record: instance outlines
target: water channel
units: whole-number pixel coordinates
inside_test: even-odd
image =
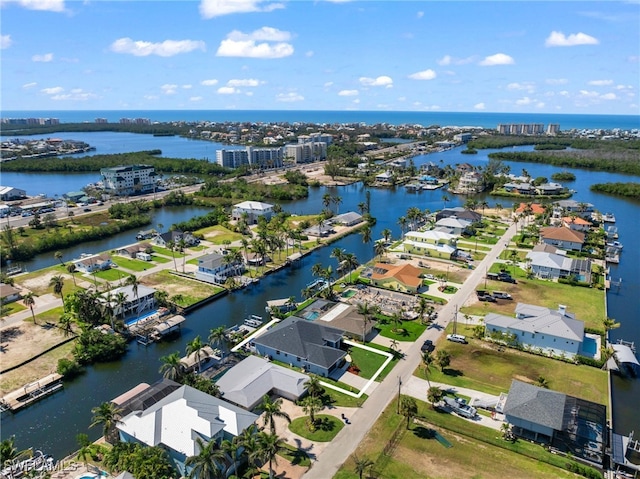
[[[219,326],[237,324],[250,314],[263,314],[267,299],[295,296],[300,299],[300,291],[313,279],[309,269],[314,263],[336,266],[329,253],[336,246],[355,254],[362,264],[373,257],[372,245],[363,243],[360,234],[347,237],[306,257],[299,268],[282,270],[263,279],[258,285],[226,296],[190,314],[180,337],[170,342],[160,343],[145,347],[132,343],[123,361],[90,367],[86,374],[66,384],[64,390],[14,415],[5,415],[2,419],[2,438],[15,434],[18,447],[35,447],[60,458],[76,448],[75,434],[87,431],[92,439],[99,435],[99,428],[87,430],[91,417],[91,408],[118,395],[141,382],[151,383],[159,379],[159,358],[175,351],[183,353],[186,343],[198,334],[205,339],[210,329]],[[608,293],[608,314],[623,325],[612,332],[612,339],[622,338],[640,343],[640,323],[635,321],[640,310],[640,251],[634,240],[640,236],[640,224],[637,220],[640,202],[589,192],[589,184],[605,182],[638,180],[636,178],[614,173],[595,172],[574,169],[577,180],[567,186],[578,191],[574,200],[593,203],[599,211],[616,213],[621,242],[625,244],[621,265],[611,267],[613,279],[623,278],[622,286]],[[389,228],[396,238],[401,233],[396,220],[411,206],[434,211],[443,207],[443,190],[410,193],[403,188],[392,189],[370,189],[372,213],[378,220],[372,232],[374,238],[380,238],[382,229]],[[359,184],[333,188],[312,188],[307,199],[281,204],[285,210],[295,214],[317,213],[322,207],[322,196],[327,191],[343,198],[339,212],[356,211],[358,204],[365,201],[366,188]],[[640,418],[634,414],[640,392],[640,381],[614,378],[614,423],[616,431],[625,435],[632,430],[640,430]],[[86,175],[79,175],[76,183],[69,182],[75,175],[50,174],[42,181],[42,175],[3,173],[3,183],[18,186],[11,182],[14,175],[26,175],[31,178],[28,184],[41,186],[37,191],[52,195],[80,189],[86,182]],[[462,155],[455,149],[413,159],[417,165],[430,161],[444,165],[465,162],[477,165],[486,163],[488,151],[480,151],[478,155]],[[66,258],[76,257],[82,252],[100,252],[134,241],[135,232],[126,232],[112,238],[83,245],[64,252]],[[152,225],[161,223],[167,226],[203,213],[206,209],[181,207],[155,211]],[[548,176],[561,169],[553,166],[510,162],[512,173],[518,173],[525,167],[533,177]],[[32,271],[56,263],[53,253],[38,256],[26,266]],[[479,195],[492,205],[498,202],[508,209],[511,203],[508,199]],[[451,199],[446,206],[456,206],[464,203],[465,197],[447,194]],[[70,188],[58,191],[58,180],[65,181]],[[165,138],[153,138],[164,152]],[[128,147],[132,151],[150,148]],[[184,157],[196,157],[185,152]]]

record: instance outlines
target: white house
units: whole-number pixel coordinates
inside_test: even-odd
[[[232,220],[238,221],[245,216],[247,224],[253,224],[257,223],[258,217],[264,217],[269,221],[273,213],[274,205],[256,201],[245,201],[234,205],[232,212]]]
[[[21,290],[11,285],[4,283],[0,283],[0,303],[5,304],[16,301],[16,300],[20,299],[21,295]]]
[[[195,274],[196,279],[207,282],[220,284],[225,282],[229,276],[236,276],[241,275],[244,271],[244,265],[242,261],[229,263],[225,258],[225,256],[217,253],[212,253],[198,258],[198,268]]]
[[[566,306],[560,305],[557,311],[539,306],[517,303],[515,318],[493,313],[487,314],[485,318],[485,335],[497,339],[503,338],[508,341],[512,341],[525,348],[540,350],[546,354],[570,358],[580,353],[584,338],[584,322],[575,319],[575,315],[566,311]]]
[[[403,243],[403,248],[405,252],[426,256],[432,256],[441,258],[450,259],[453,254],[456,250],[456,246],[457,236],[446,232],[431,230],[426,231],[410,231],[405,235]]]
[[[442,231],[446,230],[449,233],[453,235],[461,235],[468,232],[471,225],[471,221],[460,219],[455,216],[451,216],[449,217],[440,219],[435,223],[435,227]]]
[[[560,278],[567,278],[572,275],[576,275],[580,281],[590,282],[591,276],[591,263],[590,259],[585,259],[571,258],[567,256],[565,251],[559,250],[555,253],[537,250],[535,249],[527,253],[526,257],[531,267],[533,274],[539,278],[556,280]]]
[[[91,273],[104,270],[111,268],[112,264],[113,264],[109,255],[105,254],[101,254],[97,255],[89,255],[73,261],[77,271],[85,273]]]
[[[19,199],[26,198],[26,191],[18,188],[5,186],[0,186],[0,201],[10,201]]]
[[[128,285],[116,288],[102,295],[106,302],[109,297],[113,308],[114,316],[119,317],[135,314],[138,315],[143,312],[152,310],[156,307],[155,295],[156,289],[138,283],[136,291],[132,285]],[[120,293],[123,293],[125,300],[123,304],[119,304],[116,300]]]

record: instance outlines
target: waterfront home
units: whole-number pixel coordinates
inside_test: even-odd
[[[560,218],[558,217],[566,216],[571,213],[574,213],[583,218],[589,218],[595,212],[593,203],[580,202],[573,200],[561,200],[553,203],[554,207],[554,216]]]
[[[382,263],[377,263],[373,268],[373,272],[370,278],[372,285],[388,289],[409,293],[417,293],[419,289],[422,285],[421,270],[409,263],[393,265]]]
[[[163,248],[169,248],[169,243],[173,242],[175,248],[178,248],[182,241],[186,247],[194,246],[199,244],[200,240],[192,235],[191,233],[174,230],[161,234],[157,232],[151,241],[152,244]]]
[[[196,279],[207,282],[222,284],[230,277],[241,275],[245,270],[243,261],[233,261],[229,262],[225,255],[213,253],[198,258],[198,268],[195,274]]]
[[[111,258],[108,254],[99,254],[97,255],[93,255],[85,256],[79,259],[73,261],[77,271],[84,273],[91,273],[104,270],[111,268],[113,264]]]
[[[283,320],[268,331],[252,340],[250,345],[258,355],[271,358],[289,364],[293,367],[301,368],[308,372],[326,377],[344,364],[346,352],[341,349],[344,331],[324,325],[319,322],[303,319],[292,316]]]
[[[546,227],[540,229],[540,238],[543,243],[567,250],[577,251],[581,251],[585,241],[585,234],[579,231],[575,231],[566,227]]]
[[[426,231],[411,231],[406,234],[402,245],[405,252],[415,254],[426,256],[431,256],[446,259],[450,259],[457,249],[456,246],[457,236],[444,232],[432,230]]]
[[[135,396],[121,406],[126,414],[116,425],[121,441],[141,444],[152,447],[160,446],[167,452],[171,460],[182,476],[188,476],[189,470],[185,465],[186,458],[201,453],[197,438],[206,444],[212,441],[221,442],[225,440],[231,440],[256,422],[259,416],[223,400],[207,394],[187,385],[176,387],[170,386],[167,393],[163,390],[170,381],[165,380],[158,385],[150,386],[142,390],[145,400],[140,400]],[[134,403],[136,410],[127,404]]]
[[[535,193],[535,188],[531,183],[527,182],[517,183],[519,182],[508,182],[503,185],[504,190],[510,193],[515,193],[523,195],[531,195]]]
[[[356,212],[347,212],[342,214],[334,216],[330,220],[332,224],[336,225],[349,226],[353,226],[362,222],[363,220],[362,215]]]
[[[316,237],[319,238],[326,237],[335,232],[334,228],[328,223],[324,223],[322,224],[314,225],[307,228],[302,232],[303,235]]]
[[[586,400],[536,386],[514,379],[504,403],[503,410],[507,422],[512,426],[511,430],[516,436],[549,446],[552,451],[559,451],[601,466],[603,462],[605,447],[607,443],[607,423],[606,406]]]
[[[575,275],[579,281],[590,282],[591,278],[591,259],[570,258],[566,255],[566,251],[560,250],[548,245],[536,245],[533,250],[527,253],[526,257],[533,273],[537,278],[556,280],[560,278],[568,278]],[[544,247],[553,249],[553,251],[544,251]]]
[[[390,171],[386,171],[377,175],[376,174],[375,180],[380,183],[387,184],[392,184],[394,179],[393,175]]]
[[[152,229],[148,229],[150,230],[140,230],[136,236],[136,239],[140,241],[141,240],[151,239],[156,233],[156,230]]]
[[[559,356],[570,358],[583,353],[582,348],[585,337],[583,321],[575,319],[575,315],[566,311],[566,306],[560,304],[556,311],[540,306],[518,303],[515,310],[515,318],[495,313],[488,313],[485,318],[485,335],[494,339],[515,343],[523,348],[535,350],[548,355]]]
[[[469,234],[470,230],[471,222],[467,220],[459,218],[455,216],[450,216],[450,217],[439,219],[435,224],[435,228],[439,231],[445,232],[454,235],[459,236],[463,234]]]
[[[7,186],[0,186],[0,201],[11,201],[26,198],[26,191],[18,188]]]
[[[634,438],[634,430],[627,437],[616,433],[612,433],[611,450],[611,460],[617,472],[624,473],[622,476],[616,475],[618,477],[636,477],[640,476],[640,441]]]
[[[516,208],[515,213],[520,214],[524,213],[529,207],[531,211],[530,214],[537,215],[542,215],[545,213],[545,209],[543,205],[538,203],[520,203],[518,207]]]
[[[557,195],[562,194],[565,190],[562,184],[552,182],[550,183],[545,183],[535,186],[535,193],[542,196]]]
[[[472,223],[476,223],[482,221],[482,216],[480,213],[461,207],[454,207],[450,208],[446,208],[437,212],[435,216],[435,220],[438,221],[442,219],[454,216],[459,219],[468,221]]]
[[[150,257],[147,261],[151,260],[149,252],[152,252],[152,246],[148,243],[139,243],[141,244],[136,244],[119,248],[115,250],[115,254],[129,258],[136,258],[141,259],[137,256],[141,253]]]
[[[16,301],[21,298],[21,290],[9,284],[0,283],[0,303],[5,304],[10,303]]]
[[[113,310],[114,317],[125,317],[129,315],[139,315],[146,311],[152,311],[156,306],[155,294],[156,289],[146,286],[142,284],[138,284],[136,289],[131,285],[122,286],[111,290],[107,293],[103,293],[102,298],[106,301],[109,297]],[[124,302],[120,304],[116,299],[120,293],[124,294]]]
[[[235,404],[248,410],[253,410],[261,403],[265,395],[277,395],[295,402],[306,393],[306,384],[309,379],[308,375],[280,366],[256,356],[249,356],[231,368],[220,378],[216,382],[220,392],[225,400]]]
[[[455,190],[456,193],[467,194],[473,194],[481,192],[484,190],[484,185],[482,177],[480,173],[473,171],[466,171],[459,179],[458,184]]]
[[[586,232],[591,228],[592,224],[588,221],[578,216],[568,216],[561,219],[563,226],[575,231]]]
[[[270,220],[274,212],[273,210],[274,206],[270,204],[257,201],[244,201],[233,206],[232,212],[231,216],[233,220],[237,221],[243,218],[248,225],[256,224],[259,217],[264,217],[267,221]]]

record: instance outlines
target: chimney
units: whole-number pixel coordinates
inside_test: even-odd
[[[566,305],[559,304],[558,309],[558,311],[561,315],[566,316]]]

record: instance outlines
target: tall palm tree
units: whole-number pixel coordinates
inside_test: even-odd
[[[320,380],[317,375],[311,374],[308,379],[304,384],[306,387],[308,394],[313,397],[319,397],[324,391],[324,389],[320,383]]]
[[[442,196],[443,206],[444,204],[443,209],[446,209],[446,205],[450,200],[450,198],[445,194],[443,194]]]
[[[32,316],[34,324],[38,324],[37,323],[34,312],[35,298],[35,296],[31,291],[23,296],[23,304],[28,307],[31,311]]]
[[[67,265],[66,268],[69,274],[71,274],[73,282],[74,282],[74,287],[76,287],[77,286],[75,278],[75,274],[77,270],[75,264],[71,263]]]
[[[408,221],[406,217],[405,216],[401,216],[398,220],[398,224],[400,225],[401,229],[401,236],[404,238],[406,227],[408,223]]]
[[[231,474],[238,478],[238,463],[241,456],[243,452],[243,447],[239,440],[237,435],[231,440],[223,440],[220,445],[221,450],[226,454],[226,459],[231,463],[230,468],[225,472],[227,477]]]
[[[362,479],[365,472],[376,463],[366,457],[361,458],[355,455],[354,454],[355,471],[358,475],[359,479]]]
[[[300,403],[305,414],[309,415],[308,425],[309,431],[314,431],[316,424],[316,419],[315,414],[322,409],[323,405],[320,398],[309,395],[308,394]]]
[[[127,294],[122,291],[120,291],[115,294],[113,298],[115,306],[115,310],[120,312],[121,316],[124,321],[125,315],[125,306],[127,302]]]
[[[390,238],[391,238],[392,233],[390,229],[386,228],[384,229],[383,229],[381,233],[384,239],[385,243],[388,243]]]
[[[49,282],[49,286],[53,288],[53,292],[61,298],[63,305],[63,309],[67,310],[66,309],[63,296],[64,278],[60,275],[56,275],[51,278]]]
[[[356,256],[352,253],[345,253],[343,257],[342,262],[343,266],[348,269],[349,275],[348,282],[351,283],[351,273],[359,266],[359,262]]]
[[[63,265],[64,265],[64,261],[62,260],[63,256],[63,253],[60,251],[56,251],[54,254],[54,258],[58,260]]]
[[[376,241],[374,247],[374,255],[378,256],[381,260],[384,253],[385,255],[386,249],[384,243],[380,241]]]
[[[171,252],[174,264],[174,269],[177,273],[177,265],[175,256],[175,252],[176,242],[172,240],[169,240],[166,245],[167,247]]]
[[[286,412],[282,411],[282,399],[278,398],[274,401],[267,395],[265,395],[260,406],[258,407],[260,411],[262,411],[264,417],[263,420],[265,426],[269,425],[271,434],[276,434],[276,429],[275,418],[283,418],[289,423],[291,423],[291,418]]]
[[[164,378],[179,382],[182,377],[184,373],[184,364],[181,359],[179,352],[175,352],[168,355],[160,357],[160,360],[162,364],[159,371],[163,376]]]
[[[273,479],[274,475],[273,466],[273,462],[276,458],[279,452],[285,449],[286,445],[284,441],[274,433],[269,434],[264,432],[259,432],[257,440],[259,448],[257,455],[260,459],[268,463],[269,471],[269,478]]]
[[[400,400],[400,413],[407,419],[406,428],[409,429],[411,420],[417,415],[418,411],[417,403],[414,398],[407,396],[402,396]]]
[[[138,288],[139,284],[140,284],[138,279],[136,275],[131,275],[126,279],[125,284],[130,286],[132,287],[132,291],[136,299],[136,303],[138,303]],[[141,305],[137,304],[136,310],[136,314],[139,315],[140,310],[140,306]]]
[[[194,339],[187,343],[186,350],[186,354],[189,355],[194,354],[198,367],[198,372],[200,372],[201,368],[200,360],[202,353],[203,348],[205,347],[205,343],[203,343],[199,335],[194,338]]]
[[[342,202],[343,202],[342,197],[338,196],[336,196],[332,198],[333,205],[334,204],[336,207],[336,214],[339,214],[339,207]]]
[[[424,351],[422,354],[421,358],[425,374],[428,384],[429,388],[431,386],[429,378],[429,374],[433,365],[435,361],[435,360],[432,354],[428,351]]]
[[[93,427],[97,425],[102,425],[103,429],[103,433],[105,440],[111,444],[114,444],[117,440],[117,431],[116,426],[121,423],[121,419],[122,409],[113,402],[103,402],[100,406],[92,408],[91,411],[93,415],[92,421],[89,427]]]
[[[185,466],[190,469],[187,477],[190,479],[220,479],[224,477],[225,454],[214,439],[205,443],[199,436],[196,440],[196,447],[199,452],[196,455],[188,457],[185,462]]]
[[[228,339],[226,333],[226,326],[219,326],[219,327],[211,329],[209,335],[207,339],[209,343],[213,346],[217,346],[220,348],[223,358],[226,354],[226,348]]]
[[[70,311],[63,313],[60,317],[58,321],[58,325],[62,330],[63,336],[67,337],[73,333],[72,327],[72,323],[77,319],[77,315]]]
[[[361,230],[362,239],[363,243],[370,243],[372,238],[372,234],[370,225],[365,225]]]
[[[375,313],[375,307],[371,306],[367,302],[357,303],[357,313],[363,316],[363,325],[362,342],[365,343],[366,332],[367,326],[370,322],[372,317]]]

